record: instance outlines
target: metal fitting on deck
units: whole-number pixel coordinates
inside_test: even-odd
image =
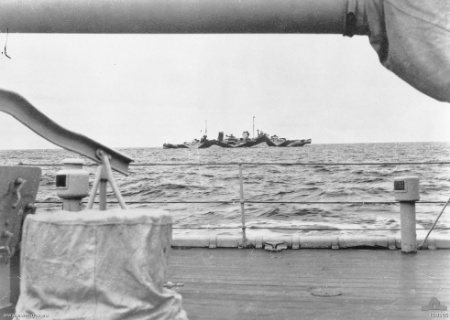
[[[56,173],[56,188],[58,197],[63,198],[63,210],[70,211],[81,211],[81,200],[89,194],[89,173],[83,169],[84,161],[80,159],[63,159],[64,168]]]
[[[413,253],[417,252],[416,220],[415,202],[420,200],[419,187],[419,178],[415,176],[405,176],[403,177],[396,177],[394,180],[394,186],[395,200],[400,202],[401,235],[401,250],[405,253]]]

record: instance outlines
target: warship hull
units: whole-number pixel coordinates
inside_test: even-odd
[[[311,144],[311,139],[293,140],[275,140],[268,137],[264,135],[254,139],[243,139],[235,141],[219,140],[211,140],[205,139],[199,142],[195,143],[173,144],[169,144],[165,143],[163,146],[164,149],[189,148],[195,148],[204,149],[209,148],[213,146],[224,148],[236,148],[265,147],[302,147],[308,144]]]

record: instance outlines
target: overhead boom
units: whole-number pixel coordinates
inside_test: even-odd
[[[9,32],[30,33],[191,33],[327,33],[342,34],[347,10],[347,0],[204,0],[76,0],[38,0],[2,0],[0,7],[0,30],[4,33],[8,27]]]

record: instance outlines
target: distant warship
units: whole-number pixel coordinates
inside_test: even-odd
[[[186,148],[208,148],[212,146],[218,146],[224,148],[235,148],[258,147],[301,147],[307,144],[311,144],[311,139],[294,140],[290,140],[273,135],[271,137],[270,135],[258,130],[256,138],[250,138],[249,131],[244,131],[241,138],[237,138],[232,134],[224,136],[224,132],[219,132],[217,140],[208,140],[206,133],[200,140],[196,139],[190,142],[186,142],[179,144],[163,143],[163,149]]]

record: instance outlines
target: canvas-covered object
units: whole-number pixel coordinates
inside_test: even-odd
[[[171,215],[163,211],[150,209],[131,209],[127,210],[94,211],[42,213],[28,216],[24,225],[21,256],[21,292],[16,309],[16,314],[27,314],[48,315],[48,319],[72,319],[173,320],[183,320],[187,318],[182,306],[182,297],[177,293],[163,287],[171,239]]]
[[[411,85],[422,92],[440,101],[450,102],[450,0],[349,0],[348,13],[355,13],[356,23],[356,34],[369,34],[370,43],[377,52],[381,63]]]

